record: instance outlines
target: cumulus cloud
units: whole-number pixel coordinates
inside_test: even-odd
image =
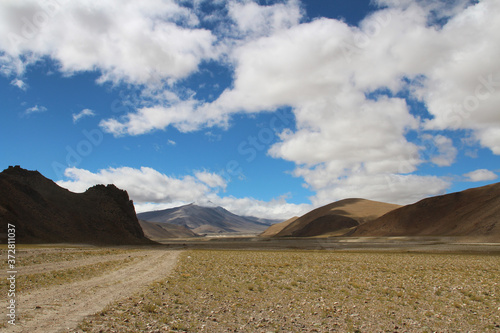
[[[176,80],[185,77],[196,70],[201,61],[216,56],[216,51],[213,46],[216,38],[210,31],[196,27],[200,21],[192,11],[172,0],[124,1],[95,1],[77,2],[62,0],[42,2],[33,0],[23,1],[8,0],[2,1],[0,13],[0,34],[5,37],[0,42],[0,49],[18,65],[14,72],[22,73],[26,65],[45,56],[51,57],[60,64],[60,70],[66,73],[99,70],[101,74],[101,81],[123,81],[140,84],[169,79]],[[25,60],[24,54],[30,54],[33,59]]]
[[[479,170],[472,171],[463,175],[466,179],[468,181],[473,182],[488,181],[497,179],[498,177],[495,173],[489,170],[485,169],[477,169]]]
[[[138,212],[170,208],[194,202],[202,203],[207,202],[222,206],[236,214],[268,218],[287,219],[295,215],[306,213],[311,207],[307,205],[300,205],[288,204],[282,198],[266,202],[250,198],[222,197],[218,195],[219,189],[226,189],[227,183],[220,175],[206,171],[195,172],[194,176],[188,175],[177,177],[168,176],[148,167],[142,167],[138,169],[127,167],[102,169],[94,173],[90,171],[73,167],[65,169],[65,175],[69,180],[59,180],[57,184],[74,192],[82,192],[97,184],[114,184],[118,187],[127,191],[130,197],[134,202]]]
[[[160,105],[149,107],[144,107],[139,109],[135,112],[126,114],[119,119],[114,118],[102,120],[99,125],[107,132],[111,133],[115,136],[132,135],[138,135],[148,133],[157,130],[162,130],[171,125],[175,127],[182,132],[187,132],[195,130],[199,128],[201,124],[206,124],[211,121],[214,121],[214,118],[211,119],[209,114],[196,109],[198,102],[194,100],[187,100],[185,101],[177,101],[167,106]]]
[[[141,202],[155,202],[157,203],[175,201],[191,201],[195,198],[203,197],[214,190],[209,185],[192,176],[185,176],[181,178],[171,177],[163,174],[151,168],[143,167],[136,169],[128,167],[123,167],[119,168],[110,168],[101,170],[97,173],[93,173],[87,170],[75,168],[69,168],[65,170],[65,176],[71,180],[59,181],[58,184],[72,191],[81,192],[96,184],[114,184],[118,187],[127,190],[132,199]]]
[[[268,201],[264,201],[246,197],[244,198],[237,198],[230,196],[222,197],[212,198],[212,202],[223,207],[236,214],[244,216],[251,216],[272,219],[285,220],[295,216],[301,216],[311,210],[313,206],[309,204],[294,204],[286,202],[286,198],[278,198]]]
[[[265,36],[278,30],[289,28],[299,23],[302,16],[299,2],[296,0],[290,0],[286,3],[279,3],[267,6],[262,6],[254,2],[228,2],[228,12],[229,16],[235,23],[239,34],[243,34],[244,37],[250,37],[254,38],[260,36]]]
[[[387,173],[373,173],[369,171],[361,165],[345,170],[341,177],[332,175],[337,167],[326,164],[317,166],[311,169],[307,168],[300,168],[295,170],[295,174],[304,178],[309,188],[316,193],[311,199],[313,206],[319,206],[327,204],[331,202],[347,198],[362,198],[386,202],[401,204],[408,204],[413,203],[425,197],[442,194],[451,184],[447,181],[435,176],[423,176],[407,174]],[[329,171],[332,167],[334,171]]]
[[[499,27],[500,3],[490,0],[483,0],[477,4],[468,6],[464,0],[455,6],[430,6],[431,2],[408,2],[408,6],[393,6],[377,11],[362,21],[359,27],[350,26],[340,21],[324,19],[292,26],[239,46],[231,54],[236,65],[234,87],[225,91],[214,104],[227,110],[246,110],[250,112],[272,109],[282,105],[289,105],[295,108],[296,116],[307,105],[310,117],[324,114],[321,106],[318,111],[309,106],[313,103],[319,104],[325,99],[332,105],[331,112],[335,112],[334,103],[347,106],[337,111],[348,116],[362,105],[371,102],[366,99],[350,105],[335,101],[345,99],[345,95],[355,96],[387,89],[393,94],[407,90],[412,97],[422,100],[427,106],[432,118],[425,122],[425,130],[459,129],[471,129],[482,145],[489,148],[496,154],[500,151],[498,142],[500,123],[500,115],[497,111],[500,100],[500,81],[499,70],[496,60],[500,54],[500,46],[492,41]],[[429,25],[429,16],[440,14],[443,18],[452,15],[443,26]]]
[[[225,190],[227,186],[226,181],[224,178],[217,174],[208,172],[206,171],[197,171],[199,172],[195,172],[195,176],[198,180],[202,182],[211,188],[221,188]]]
[[[84,109],[80,112],[75,114],[72,114],[73,122],[73,123],[77,123],[80,119],[84,117],[95,116],[95,112],[89,109]]]

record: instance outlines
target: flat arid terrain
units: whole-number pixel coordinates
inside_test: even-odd
[[[234,240],[204,241],[209,247],[202,249],[200,243],[169,244],[164,246],[119,248],[44,246],[18,247],[17,308],[17,325],[13,328],[3,320],[1,332],[435,332],[499,332],[500,325],[500,246],[496,244],[468,244],[415,240],[404,240],[405,248],[394,239],[386,241],[386,246],[374,247],[375,242],[382,244],[382,239],[363,240],[332,250],[285,249],[270,249],[268,240],[260,242],[250,239],[238,243]],[[1,293],[6,293],[7,285],[3,281]],[[313,247],[304,240],[304,249]],[[215,249],[217,244],[226,249]],[[297,248],[302,244],[295,239]],[[365,247],[360,244],[370,244],[371,248]]]
[[[175,265],[179,252],[153,249],[65,248],[59,246],[55,248],[37,247],[18,249],[18,273],[16,281],[17,301],[16,313],[17,318],[15,327],[9,324],[4,319],[0,331],[5,332],[60,332],[68,328],[73,328],[87,316],[103,309],[108,303],[118,301],[144,289],[152,282],[166,277]],[[2,274],[1,295],[7,295],[7,278]],[[2,318],[7,318],[5,314],[6,307],[2,307]],[[2,255],[6,258],[6,251],[2,249]]]

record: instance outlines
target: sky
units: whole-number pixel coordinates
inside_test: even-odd
[[[499,182],[500,164],[500,4],[499,0],[458,1],[410,0],[258,0],[111,0],[107,1],[87,0],[3,0],[0,7],[0,169],[13,165],[37,171],[73,192],[82,192],[93,185],[113,183],[128,192],[138,212],[168,208],[190,203],[219,205],[237,214],[279,219],[285,219],[337,200],[354,197],[401,204],[413,203],[423,198]]]

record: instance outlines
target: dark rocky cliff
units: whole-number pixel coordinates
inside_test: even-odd
[[[74,193],[62,188],[36,171],[29,171],[16,166],[7,169],[0,173],[0,233],[5,237],[7,223],[15,224],[16,228],[16,243],[81,243],[105,245],[146,244],[152,243],[144,235],[137,218],[133,204],[126,191],[118,189],[115,185],[97,185],[82,193]]]

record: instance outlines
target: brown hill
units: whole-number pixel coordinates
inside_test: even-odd
[[[352,198],[339,201],[320,207],[306,214],[294,221],[274,235],[280,237],[288,236],[295,237],[300,237],[317,236],[330,234],[341,235],[349,233],[354,227],[376,219],[386,213],[401,206],[397,205],[357,198]]]
[[[297,220],[300,217],[296,216],[285,221],[277,223],[272,225],[259,235],[261,237],[272,237],[279,233],[281,231],[290,224]]]
[[[0,216],[1,226],[0,233],[5,237],[7,222],[16,225],[16,243],[83,243],[104,245],[125,244],[152,244],[150,240],[145,237],[137,219],[132,201],[130,201],[127,192],[119,189],[112,185],[97,185],[89,189],[84,193],[74,193],[62,188],[36,171],[29,171],[16,166],[7,169],[0,173]]]
[[[352,236],[469,236],[481,238],[486,237],[500,242],[500,183],[479,187],[463,191],[424,199],[416,203],[399,208],[384,215],[376,220],[358,227]]]
[[[168,223],[154,222],[150,222],[142,220],[138,220],[144,232],[145,236],[152,240],[158,240],[174,238],[185,238],[198,237],[200,236],[189,229],[183,226]]]

